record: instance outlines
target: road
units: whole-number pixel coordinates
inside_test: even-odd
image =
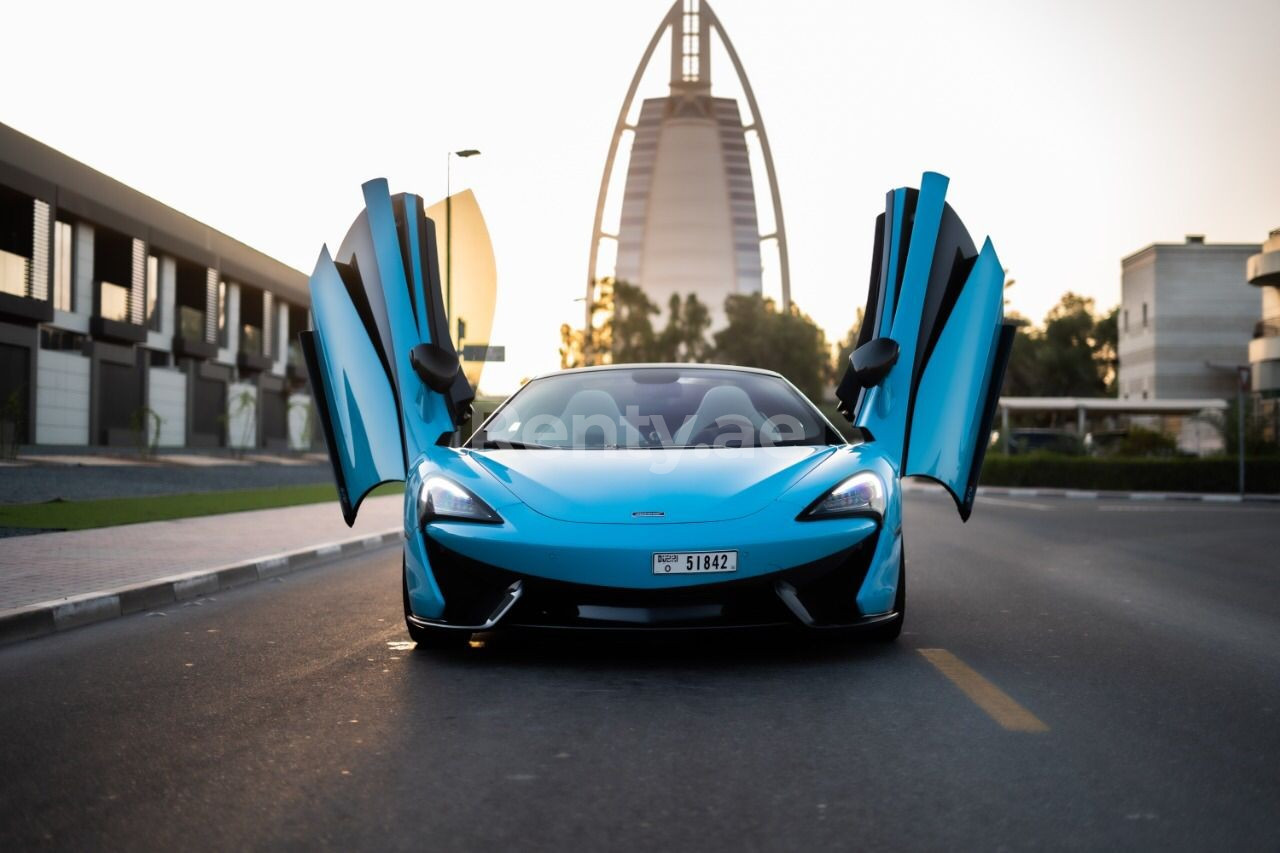
[[[907,501],[910,606],[905,634],[894,646],[817,642],[773,634],[706,639],[490,636],[457,655],[410,649],[399,615],[398,554],[389,550],[229,593],[160,615],[140,615],[0,650],[0,848],[143,849],[340,848],[413,849],[805,849],[824,848],[1277,849],[1280,840],[1280,507],[984,497],[966,526],[940,494],[915,493]]]

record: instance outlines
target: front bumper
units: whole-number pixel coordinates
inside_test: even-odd
[[[426,563],[445,605],[436,616],[409,615],[410,621],[417,625],[475,631],[501,627],[614,630],[654,629],[681,630],[797,625],[814,629],[844,629],[876,625],[896,617],[894,612],[863,614],[856,603],[878,551],[879,531],[872,525],[869,533],[833,553],[787,568],[761,571],[728,579],[669,584],[673,577],[635,579],[658,582],[640,586],[615,586],[577,582],[495,565],[467,555],[445,544],[450,538],[433,528],[424,536]]]

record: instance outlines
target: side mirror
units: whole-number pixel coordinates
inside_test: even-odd
[[[444,394],[450,389],[458,372],[461,368],[457,356],[434,344],[424,343],[414,346],[410,352],[410,363],[415,373],[425,385],[433,391]]]
[[[898,342],[886,337],[880,337],[867,342],[855,350],[850,357],[851,369],[858,384],[865,388],[871,388],[880,383],[888,374],[899,358],[900,348]]]

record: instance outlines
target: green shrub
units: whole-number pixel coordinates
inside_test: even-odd
[[[1010,456],[989,452],[983,467],[980,484],[995,486],[1127,491],[1204,492],[1234,493],[1238,488],[1238,462],[1232,457],[1202,458],[1162,458],[1080,457],[1046,453]],[[1280,493],[1280,457],[1246,458],[1246,490],[1252,493]]]
[[[1174,438],[1156,431],[1133,425],[1123,437],[1109,449],[1109,454],[1118,457],[1171,457],[1177,455],[1177,443]]]

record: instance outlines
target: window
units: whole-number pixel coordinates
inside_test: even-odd
[[[33,256],[34,244],[34,205],[31,197],[5,187],[0,187],[0,292],[19,297],[27,297],[29,293],[28,284],[30,260]]]
[[[266,300],[263,291],[245,284],[239,284],[239,316],[241,337],[238,346],[239,351],[258,356],[268,355],[265,348],[265,328]]]
[[[123,234],[104,228],[96,228],[94,240],[94,276],[98,282],[98,314],[105,319],[125,323],[130,322],[130,289],[128,285],[132,280],[133,270],[133,239]]]
[[[240,352],[246,352],[256,355],[263,355],[263,341],[262,328],[247,323],[242,325],[239,346]]]
[[[486,438],[491,441],[574,449],[634,449],[708,446],[731,447],[791,445],[823,445],[843,442],[809,402],[781,377],[739,370],[701,367],[637,367],[552,375],[530,381],[485,423]]]
[[[1142,305],[1142,324],[1143,328],[1148,328],[1148,305],[1144,302]]]
[[[146,269],[145,324],[148,329],[155,331],[160,331],[160,319],[157,307],[159,283],[158,272],[158,258],[153,255],[148,255]]]
[[[180,337],[188,341],[204,341],[204,312],[188,305],[179,305],[178,310],[178,333]]]
[[[129,292],[128,288],[103,280],[100,284],[100,316],[108,320],[120,322],[129,322]]]
[[[219,280],[218,285],[217,308],[217,344],[221,347],[228,347],[227,300],[227,283],[223,280]]]
[[[54,227],[54,264],[53,287],[53,307],[58,310],[69,312],[74,311],[73,270],[73,227],[70,222],[56,221]]]
[[[206,315],[207,283],[207,269],[179,258],[174,258],[174,298],[177,335],[188,341],[206,341],[205,319]]]
[[[1129,313],[1127,309],[1124,309],[1123,313],[1122,326],[1122,330],[1127,333],[1129,330]]]
[[[45,350],[66,351],[82,351],[85,343],[85,336],[80,334],[64,330],[47,327],[42,327],[40,334],[40,347]]]

